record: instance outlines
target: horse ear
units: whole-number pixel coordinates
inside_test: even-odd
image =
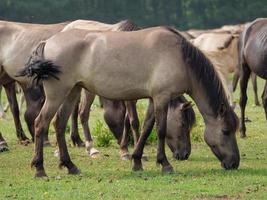
[[[183,103],[180,105],[180,110],[183,111],[188,109],[192,107],[193,107],[193,105],[191,101]]]
[[[222,117],[224,117],[226,113],[226,108],[225,104],[222,103],[220,106],[219,111],[219,115]]]

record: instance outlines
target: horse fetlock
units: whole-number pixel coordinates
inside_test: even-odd
[[[132,171],[143,171],[143,168],[141,159],[133,159],[133,162]]]
[[[121,149],[120,152],[121,161],[122,160],[130,160],[131,158],[131,156],[127,148],[125,151],[125,149]]]
[[[162,166],[162,172],[165,173],[170,174],[168,173],[173,173],[174,169],[173,171],[173,167],[169,164],[170,165]]]
[[[84,147],[85,145],[85,144],[82,140],[78,134],[71,133],[71,139],[74,146],[80,147]]]

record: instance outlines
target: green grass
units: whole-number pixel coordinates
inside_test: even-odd
[[[267,199],[267,127],[263,109],[262,107],[253,107],[253,101],[251,87],[249,87],[249,100],[247,108],[247,116],[253,121],[247,124],[247,133],[248,137],[245,139],[238,139],[238,144],[240,149],[241,161],[239,169],[234,171],[226,171],[221,168],[219,162],[211,152],[208,147],[203,141],[203,132],[204,124],[199,114],[197,114],[197,124],[192,133],[192,153],[188,161],[176,161],[172,159],[169,149],[167,150],[168,156],[176,172],[168,176],[161,174],[161,170],[155,163],[156,147],[155,143],[146,147],[145,152],[150,158],[148,162],[143,162],[144,166],[144,172],[131,172],[131,163],[128,161],[121,161],[119,158],[119,149],[114,140],[108,143],[109,147],[98,147],[102,154],[100,158],[94,159],[90,158],[86,155],[85,150],[72,147],[68,148],[72,159],[82,171],[81,175],[76,176],[68,175],[65,169],[61,170],[57,167],[58,159],[53,156],[54,147],[45,148],[45,165],[46,171],[49,176],[49,179],[33,179],[34,170],[30,168],[30,163],[33,153],[33,144],[26,146],[22,146],[17,143],[12,119],[9,113],[6,119],[0,121],[1,130],[9,145],[11,151],[0,154],[0,199],[111,199],[232,199]],[[95,138],[102,131],[106,132],[106,125],[99,125],[99,119],[103,124],[102,114],[102,110],[95,105],[93,105],[90,124]],[[138,109],[142,120],[145,112],[146,103],[143,100],[139,105]],[[55,144],[54,130],[51,128],[50,135],[51,141]],[[263,86],[263,81],[259,81],[259,90],[261,93]],[[238,100],[239,92],[236,92],[235,99]],[[70,145],[69,134],[65,134]],[[24,125],[24,130],[27,130]],[[239,115],[239,109],[237,111]]]

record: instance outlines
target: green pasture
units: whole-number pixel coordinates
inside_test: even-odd
[[[101,156],[96,159],[89,158],[86,154],[85,149],[72,147],[69,138],[69,133],[65,133],[68,141],[70,154],[73,161],[80,168],[82,173],[76,176],[68,175],[66,169],[60,170],[58,166],[58,158],[54,157],[55,141],[54,129],[50,127],[50,138],[54,146],[45,148],[45,167],[49,178],[39,179],[33,178],[35,170],[30,168],[30,162],[33,155],[33,144],[26,146],[18,144],[15,134],[15,130],[10,112],[8,112],[6,119],[0,119],[0,129],[7,141],[10,148],[9,152],[0,153],[0,200],[9,199],[88,199],[149,199],[153,200],[160,199],[254,199],[267,199],[267,125],[263,108],[253,106],[253,96],[250,83],[249,86],[249,99],[247,109],[247,116],[253,122],[247,123],[247,139],[238,138],[241,160],[239,170],[226,171],[221,168],[220,164],[203,140],[203,131],[204,125],[195,105],[194,109],[197,113],[197,123],[192,132],[192,152],[188,161],[176,161],[171,156],[170,150],[167,149],[168,156],[175,170],[174,174],[166,175],[161,173],[161,168],[155,164],[156,149],[155,136],[150,138],[149,143],[144,152],[149,156],[149,161],[143,162],[144,172],[132,172],[130,161],[120,161],[118,144],[109,136],[108,130],[102,118],[102,109],[97,106],[97,100],[92,108],[90,126],[98,148],[101,152]],[[142,120],[145,112],[146,101],[141,101],[138,105],[139,113]],[[258,81],[259,96],[263,88],[263,81]],[[238,90],[235,94],[235,100],[238,101],[239,93]],[[26,126],[22,117],[24,129],[29,137]]]

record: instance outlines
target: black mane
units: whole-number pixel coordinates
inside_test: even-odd
[[[188,108],[183,111],[182,112],[182,118],[183,122],[186,122],[185,125],[188,126],[189,129],[191,129],[196,122],[195,112],[194,111],[192,107],[190,107]],[[188,102],[184,96],[182,95],[180,96],[179,96],[175,98],[170,101],[169,106],[172,108],[176,108],[179,104]]]
[[[184,61],[187,63],[197,80],[202,85],[207,97],[209,103],[216,117],[217,117],[222,104],[229,110],[230,106],[227,99],[221,82],[216,72],[212,63],[199,49],[194,46],[182,36],[179,32],[172,28],[168,27],[165,28],[175,34],[181,38],[181,49],[183,56]]]
[[[122,31],[133,31],[140,30],[140,29],[135,23],[130,20],[124,20],[120,22],[120,25],[119,30]]]

